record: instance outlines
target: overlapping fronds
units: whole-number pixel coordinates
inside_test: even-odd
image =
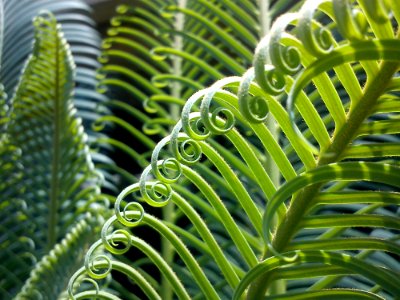
[[[96,71],[99,66],[98,58],[100,54],[101,38],[95,27],[95,23],[91,17],[91,11],[88,5],[82,0],[61,0],[57,1],[49,0],[23,1],[15,0],[3,0],[4,6],[2,33],[1,37],[4,45],[1,50],[0,75],[0,80],[4,85],[10,101],[13,95],[25,62],[32,51],[32,42],[34,35],[34,31],[31,20],[43,10],[51,11],[62,26],[65,37],[70,47],[76,66],[76,73],[73,79],[75,83],[73,97],[78,116],[82,119],[83,126],[90,142],[104,135],[92,130],[91,124],[100,117],[106,110],[100,111],[99,106],[106,101],[105,95],[97,92],[98,79],[96,77]],[[112,162],[110,158],[96,151],[91,151],[93,162]],[[107,176],[108,181],[113,179]]]
[[[4,130],[2,138],[2,176],[6,176],[7,180],[2,181],[1,219],[5,221],[1,228],[1,247],[6,258],[2,259],[2,297],[9,298],[16,293],[26,279],[34,263],[51,250],[75,225],[84,215],[99,194],[98,174],[94,170],[81,120],[77,115],[72,98],[74,71],[74,65],[69,47],[53,15],[49,13],[45,13],[34,20],[35,30],[35,39],[34,50],[25,67],[14,96],[11,100],[11,113],[2,113],[2,126]],[[80,260],[75,254],[81,242],[73,239],[81,238],[76,234],[69,237],[62,250],[63,255],[57,255],[59,251],[50,255],[54,261],[57,257],[60,272],[70,266],[63,266],[62,256],[71,251],[69,260]],[[53,295],[62,291],[65,287],[61,281],[52,287]],[[86,224],[86,237],[93,228]],[[48,295],[45,293],[41,296],[48,299],[55,299]],[[41,287],[37,287],[36,296],[42,292]],[[47,264],[43,263],[38,269],[44,269]],[[66,248],[71,245],[76,248]]]
[[[128,133],[125,138],[120,133],[117,138],[98,140],[99,145],[111,145],[120,150],[118,157],[123,157],[117,167],[108,165],[103,167],[117,169],[121,175],[137,172],[132,166],[146,167],[149,159],[149,154],[155,145],[154,140],[159,140],[167,134],[169,127],[175,125],[186,99],[194,92],[217,80],[229,75],[241,75],[251,63],[253,51],[259,37],[268,29],[268,25],[284,6],[288,10],[291,4],[282,5],[284,1],[279,1],[273,5],[274,11],[269,15],[259,13],[267,10],[266,1],[262,1],[258,4],[250,1],[136,1],[134,6],[120,6],[117,10],[118,15],[111,20],[111,27],[103,44],[103,53],[100,61],[102,65],[99,71],[100,81],[100,91],[104,92],[112,99],[105,104],[114,111],[114,115],[98,119],[95,128],[100,130],[104,129],[104,125],[116,125],[114,131]],[[131,181],[130,176],[122,176]]]
[[[34,248],[34,246],[30,238],[33,232],[30,228],[29,220],[27,214],[27,206],[23,199],[23,190],[14,187],[19,183],[23,173],[23,169],[19,161],[21,155],[21,151],[11,143],[9,137],[6,133],[6,120],[8,119],[9,109],[8,105],[6,104],[5,93],[1,90],[1,112],[0,116],[1,120],[1,131],[0,152],[1,162],[0,169],[1,179],[0,196],[1,194],[0,203],[2,220],[0,224],[0,247],[1,271],[3,275],[0,281],[0,296],[11,298],[11,293],[6,292],[11,290],[15,287],[20,287],[22,283],[27,277],[30,270],[36,262],[36,258],[31,254]]]
[[[71,50],[76,64],[76,75],[74,79],[76,83],[74,97],[74,101],[78,111],[79,116],[83,119],[86,130],[90,131],[90,124],[100,115],[96,111],[97,105],[105,100],[104,96],[94,91],[97,84],[97,80],[94,73],[99,66],[97,59],[100,53],[99,49],[101,42],[100,36],[96,30],[94,22],[90,17],[90,9],[82,0],[68,0],[56,1],[48,0],[26,1],[4,0],[4,27],[1,28],[4,32],[2,60],[2,67],[0,71],[1,82],[4,84],[7,94],[12,95],[18,82],[18,79],[27,58],[32,50],[32,41],[34,34],[33,28],[31,24],[32,19],[42,10],[47,10],[52,12],[56,17],[59,23],[62,24],[66,39],[71,46]]]
[[[168,62],[152,60],[151,48],[161,45],[167,46],[171,43],[170,39],[164,36],[160,37],[154,30],[161,28],[168,28],[172,26],[170,21],[163,19],[160,13],[160,7],[164,1],[138,1],[141,5],[134,9],[124,6],[118,7],[118,15],[111,20],[111,26],[106,37],[103,42],[103,52],[100,58],[102,66],[98,71],[98,76],[100,80],[98,91],[107,93],[110,99],[105,105],[113,111],[113,115],[108,115],[96,120],[93,129],[102,130],[105,125],[113,125],[117,128],[113,132],[122,132],[128,135],[127,139],[120,139],[124,134],[115,134],[118,138],[103,138],[96,142],[102,147],[113,147],[120,150],[120,155],[130,160],[130,164],[137,164],[141,167],[147,164],[147,159],[142,154],[152,149],[156,143],[145,134],[152,131],[154,135],[162,129],[156,123],[153,127],[150,123],[147,133],[142,133],[140,128],[145,123],[149,122],[150,118],[144,110],[143,107],[149,97],[153,95],[168,95],[167,90],[152,84],[151,78],[157,74],[167,72],[171,66]],[[153,113],[154,120],[162,120],[163,123],[172,124],[165,106],[156,104],[153,109],[149,108]],[[133,171],[126,166],[122,167]],[[111,128],[107,126],[106,130]],[[102,168],[107,166],[98,166]]]
[[[118,138],[102,138],[97,141],[101,147],[110,145],[120,150],[115,157],[119,165],[101,164],[96,167],[110,169],[123,178],[119,187],[136,180],[132,174],[138,173],[136,165],[143,167],[149,163],[149,153],[155,146],[155,141],[165,136],[169,127],[174,125],[188,96],[208,84],[227,75],[241,75],[251,63],[252,52],[256,45],[258,36],[262,36],[270,20],[276,17],[276,13],[259,15],[261,11],[266,11],[267,7],[263,1],[259,5],[246,0],[246,11],[241,10],[243,2],[226,1],[217,5],[208,1],[188,1],[184,3],[161,1],[157,2],[137,1],[135,7],[122,6],[117,9],[118,15],[111,20],[111,28],[103,44],[103,53],[100,61],[103,65],[99,71],[100,82],[99,90],[107,93],[111,100],[105,104],[114,111],[115,115],[99,118],[93,128],[103,130],[105,125],[115,125],[113,131]],[[219,174],[209,169],[207,165],[198,165],[198,171],[204,175],[216,179],[214,187],[222,197],[233,195],[225,188],[219,189],[218,184],[224,181]],[[232,155],[226,158],[242,171],[244,180],[248,181],[246,188],[253,188],[253,176],[240,161]],[[169,207],[162,214],[172,222],[178,222],[179,216],[174,217],[173,208]],[[191,182],[185,182],[186,187],[178,186],[183,193],[196,194],[191,192]],[[214,146],[229,156],[229,151],[217,142],[213,141]],[[263,153],[257,152],[258,158],[265,161]],[[255,186],[254,193],[259,193],[259,187]],[[223,234],[219,242],[225,243]],[[105,186],[112,189],[116,186]],[[153,139],[147,135],[154,135]]]
[[[398,105],[400,46],[397,30],[400,18],[400,6],[397,1],[381,1],[309,0],[297,12],[283,15],[277,19],[259,43],[253,56],[253,66],[240,77],[224,78],[190,96],[184,103],[180,120],[154,148],[149,166],[144,169],[139,182],[129,186],[120,193],[115,204],[115,215],[104,224],[101,239],[90,248],[84,266],[70,282],[71,289],[76,277],[85,273],[96,279],[103,278],[113,270],[131,279],[151,299],[166,299],[175,295],[181,299],[262,299],[266,296],[272,299],[313,299],[326,297],[356,299],[393,299],[400,295],[399,194],[400,187]],[[143,253],[160,272],[149,274],[137,263],[122,262],[94,256],[95,250],[103,247],[115,255],[126,253],[131,248]],[[161,257],[150,241],[155,235],[169,241],[173,257]],[[160,219],[147,212],[147,207],[166,207],[176,205],[172,217]],[[77,292],[77,300],[97,293],[104,299],[118,299],[104,291]],[[278,180],[272,178],[265,157],[276,164]],[[171,286],[171,293],[165,292],[165,285],[157,284],[159,275]],[[269,126],[271,122],[279,128],[280,134],[276,139]],[[146,227],[152,234],[138,238],[141,227]],[[242,1],[244,12],[252,2]],[[211,172],[197,171],[204,165]],[[183,9],[175,7],[169,9],[189,13]],[[225,149],[216,144],[224,140]],[[231,40],[225,35],[221,42]],[[247,52],[238,50],[245,57]]]
[[[14,299],[65,299],[67,296],[62,294],[68,282],[68,278],[82,263],[85,252],[93,241],[93,234],[98,231],[100,222],[99,217],[88,213],[78,222],[72,227],[61,241],[53,247],[51,251],[40,259],[35,265],[31,272],[28,280],[24,284]]]

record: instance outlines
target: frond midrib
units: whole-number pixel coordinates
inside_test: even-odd
[[[54,53],[56,54],[54,58],[55,60],[55,64],[54,93],[54,100],[55,106],[53,118],[54,124],[53,143],[52,147],[53,151],[51,173],[50,197],[49,202],[49,218],[48,235],[47,248],[48,250],[52,249],[56,242],[57,238],[57,234],[59,191],[60,178],[59,177],[60,152],[61,138],[60,134],[61,126],[61,122],[63,117],[61,111],[62,103],[62,99],[60,99],[60,56],[59,58],[60,47],[57,30],[53,33],[55,37]]]

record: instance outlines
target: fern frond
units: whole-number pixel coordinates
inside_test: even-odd
[[[8,107],[6,104],[4,92],[2,90],[1,109],[1,121],[5,123],[1,127],[0,153],[1,161],[0,169],[1,179],[0,192],[1,198],[0,202],[1,210],[0,237],[0,247],[1,271],[3,275],[0,281],[0,295],[5,298],[11,298],[22,285],[29,274],[29,272],[36,262],[36,258],[32,253],[34,250],[34,244],[31,238],[33,234],[32,228],[29,221],[28,210],[26,203],[23,199],[24,190],[15,188],[19,183],[23,174],[23,167],[20,163],[21,151],[11,143],[9,138],[5,131],[6,120],[8,120]]]
[[[164,46],[153,49],[157,55],[176,55],[186,59],[179,75],[209,86],[180,101],[175,97],[165,99],[183,106],[180,120],[154,148],[149,164],[142,173],[139,182],[130,185],[120,193],[115,204],[115,214],[103,227],[101,244],[116,256],[129,251],[129,246],[138,247],[135,241],[144,226],[154,235],[169,242],[170,251],[162,258],[176,273],[182,284],[166,274],[158,260],[159,275],[176,288],[169,293],[164,291],[166,283],[156,287],[160,295],[187,294],[191,297],[247,299],[279,298],[306,299],[332,297],[395,299],[399,293],[399,240],[400,220],[397,213],[400,182],[397,150],[398,146],[398,79],[399,60],[398,33],[399,4],[388,6],[386,1],[308,0],[302,5],[298,13],[289,13],[278,18],[255,49],[253,65],[242,77],[234,76],[221,79],[212,84],[208,81],[225,76],[227,59],[217,60],[221,54],[215,48],[223,49],[246,68],[253,57],[249,48],[255,31],[246,28],[257,6],[251,1],[242,1],[244,24],[236,24],[222,8],[227,1],[214,3],[203,1],[189,3],[187,7],[167,6],[163,13],[179,12],[187,17],[187,33],[179,36],[199,35],[186,40],[182,49],[171,49]],[[236,15],[235,1],[230,1],[226,9]],[[160,220],[150,214],[162,207],[163,214]],[[284,1],[276,1],[276,12],[281,9]],[[86,272],[90,275],[92,270],[86,264]],[[266,164],[272,160],[276,167]],[[145,278],[146,271],[138,270]]]
[[[23,63],[32,51],[32,41],[34,33],[31,21],[41,10],[47,10],[52,12],[63,26],[66,39],[71,46],[71,51],[75,59],[76,67],[74,102],[86,130],[91,136],[90,129],[90,124],[100,116],[96,112],[96,105],[105,101],[105,96],[94,92],[98,81],[95,77],[95,71],[99,66],[97,59],[101,42],[100,37],[94,28],[94,23],[90,17],[90,9],[84,2],[79,0],[67,1],[60,1],[42,0],[31,2],[24,2],[12,0],[5,0],[4,5],[4,44],[2,55],[3,63],[0,72],[1,81],[4,85],[8,95],[12,96],[17,85],[19,76],[23,68]]]
[[[31,278],[26,284],[26,294],[32,292],[31,296],[20,296],[24,299],[36,294],[51,298],[66,288],[61,280],[51,288],[45,283],[40,281],[46,276],[53,280],[52,274],[68,269],[61,260],[59,266],[55,261],[69,256],[69,261],[79,262],[79,257],[75,255],[83,246],[76,240],[79,230],[85,231],[84,240],[91,238],[95,229],[94,223],[85,222],[75,234],[74,238],[67,238],[67,245],[60,246],[46,258],[42,257],[66,236],[90,208],[91,203],[99,194],[98,182],[99,176],[94,169],[87,143],[87,137],[83,130],[82,123],[73,104],[72,96],[74,77],[74,65],[69,47],[52,13],[44,13],[35,19],[35,38],[34,51],[27,63],[11,103],[11,113],[7,116],[5,132],[9,141],[4,140],[4,155],[11,150],[10,145],[18,149],[19,153],[12,161],[3,155],[5,163],[12,167],[9,171],[16,172],[7,180],[3,181],[2,194],[2,213],[7,221],[2,226],[2,247],[11,258],[9,262],[2,260],[2,269],[7,271],[4,286],[7,292],[14,294],[26,279],[33,266],[29,263],[20,264],[28,258],[33,262],[43,259],[31,274]],[[8,280],[14,281],[14,276],[20,280],[14,287],[9,286]],[[74,253],[68,253],[67,246],[74,244]],[[7,169],[3,169],[2,176],[7,176]],[[21,208],[16,207],[19,203],[23,204]],[[45,263],[51,261],[51,266]],[[39,273],[42,278],[38,280]],[[9,227],[5,232],[5,226]]]
[[[40,259],[30,273],[29,279],[25,282],[19,293],[15,297],[15,299],[29,299],[39,295],[44,299],[59,299],[62,293],[66,288],[68,281],[66,277],[74,271],[83,262],[84,254],[87,249],[93,241],[93,232],[97,232],[100,221],[97,217],[88,213],[78,222],[73,227],[57,245],[47,254]]]
[[[96,77],[96,69],[100,66],[97,59],[100,54],[101,37],[95,28],[95,24],[91,17],[91,11],[88,5],[81,0],[63,1],[40,0],[31,2],[4,0],[4,28],[4,46],[2,50],[2,67],[0,71],[0,81],[5,85],[5,90],[11,99],[18,83],[18,79],[24,67],[24,63],[32,51],[32,41],[34,37],[34,32],[31,20],[43,10],[51,11],[56,17],[59,23],[63,25],[63,30],[67,41],[71,46],[71,50],[76,66],[76,74],[73,79],[75,83],[73,97],[78,116],[80,117],[90,142],[94,141],[100,134],[91,129],[91,124],[104,113],[109,113],[105,108],[99,109],[100,105],[106,101],[106,96],[95,91],[99,81]],[[94,162],[107,160],[106,155],[91,150],[92,158]],[[113,179],[107,174],[103,174],[106,179]],[[111,185],[112,181],[106,181],[104,185]]]
[[[35,20],[35,44],[34,51],[26,66],[22,77],[12,101],[13,109],[8,131],[14,142],[22,151],[21,163],[24,167],[25,175],[21,183],[22,186],[31,187],[35,186],[35,192],[26,196],[34,215],[45,209],[49,214],[47,236],[36,235],[35,242],[43,248],[51,249],[60,236],[59,232],[65,232],[65,222],[63,215],[67,216],[67,211],[73,210],[82,198],[74,198],[81,193],[82,187],[90,196],[96,178],[86,142],[87,138],[82,129],[81,121],[77,117],[72,101],[74,67],[71,54],[54,17],[50,15],[44,15]],[[42,203],[49,203],[48,208],[40,207]],[[37,159],[43,159],[43,164],[38,163]],[[67,210],[60,214],[60,209]]]

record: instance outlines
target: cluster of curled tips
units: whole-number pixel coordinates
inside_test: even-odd
[[[84,266],[77,270],[71,278],[68,284],[68,291],[69,299],[75,300],[78,299],[84,299],[91,295],[92,296],[97,296],[101,293],[98,284],[96,280],[100,280],[106,278],[111,272],[112,268],[112,264],[111,260],[108,256],[103,254],[99,254],[102,247],[102,240],[99,240],[91,246],[85,257],[85,262]],[[86,291],[78,292],[80,285],[85,282],[90,283],[92,286],[91,290],[86,284],[85,287]]]
[[[80,268],[71,278],[68,287],[68,291],[70,299],[79,299],[91,296],[103,299],[119,299],[113,295],[99,290],[99,286],[96,280],[100,280],[104,279],[115,269],[121,272],[126,271],[124,265],[111,259],[108,255],[104,253],[104,247],[110,254],[119,255],[126,253],[130,248],[132,244],[132,235],[127,229],[114,229],[117,222],[127,227],[132,227],[137,226],[142,222],[145,213],[142,205],[138,202],[130,202],[123,204],[124,198],[128,195],[139,190],[139,184],[133,184],[122,191],[118,197],[115,206],[115,215],[108,219],[103,226],[101,233],[101,239],[94,243],[90,248],[85,256],[84,267]],[[75,293],[81,282],[91,282],[95,289],[93,289],[78,293]]]
[[[238,111],[235,106],[235,100],[236,96],[223,88],[240,80],[240,77],[228,77],[214,83],[213,85],[208,88],[199,91],[191,96],[187,101],[182,110],[181,121],[182,130],[192,139],[198,141],[207,139],[211,134],[218,135],[224,134],[231,130],[234,126],[239,112]],[[211,106],[214,102],[219,106],[211,111]],[[197,111],[199,108],[200,112]]]

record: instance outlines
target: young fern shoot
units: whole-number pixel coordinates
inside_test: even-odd
[[[237,24],[217,5],[211,10],[208,1],[199,1],[190,8],[171,6],[166,11],[183,13],[194,18],[187,21],[193,31],[182,35],[199,33],[201,38],[190,38],[214,52],[207,52],[188,46],[200,59],[160,46],[153,51],[158,54],[173,53],[192,58],[197,70],[189,73],[187,83],[197,78],[209,87],[198,90],[182,102],[181,118],[154,148],[148,166],[144,168],[139,181],[128,186],[116,198],[114,215],[104,224],[101,239],[91,246],[84,265],[70,281],[70,298],[77,299],[96,294],[105,299],[119,299],[107,291],[74,291],[74,280],[85,274],[95,279],[105,278],[113,271],[122,273],[138,284],[142,294],[151,299],[162,299],[164,285],[157,284],[159,276],[170,284],[172,296],[181,299],[309,299],[345,297],[349,299],[394,299],[400,295],[399,231],[400,177],[399,107],[398,94],[399,89],[400,42],[399,38],[400,4],[396,1],[308,0],[296,11],[278,17],[255,49],[254,55],[246,48],[251,42],[251,36],[240,44],[229,35],[253,32],[251,28]],[[244,66],[241,76],[223,77],[220,71],[226,67],[227,59],[204,39],[209,36],[226,51],[237,52],[239,57],[230,67],[253,57],[253,66]],[[244,24],[250,24],[256,3],[250,0],[240,1],[240,10],[236,2],[220,0],[220,5],[233,14],[240,14]],[[175,257],[163,258],[147,236],[139,236],[140,226],[167,240],[174,249]],[[159,271],[150,273],[134,264],[117,258],[127,252],[132,248],[143,254]],[[177,222],[157,218],[148,211],[174,204]],[[217,66],[210,74],[215,82],[209,83],[199,70],[210,70],[202,62],[211,58]],[[222,23],[235,29],[224,31],[193,9],[213,13],[217,24]],[[114,257],[97,256],[97,250],[106,248]],[[264,160],[273,160],[279,180]],[[274,9],[278,11],[285,1],[276,1]],[[276,124],[280,133],[279,138],[271,125]],[[215,33],[215,38],[205,28]]]

